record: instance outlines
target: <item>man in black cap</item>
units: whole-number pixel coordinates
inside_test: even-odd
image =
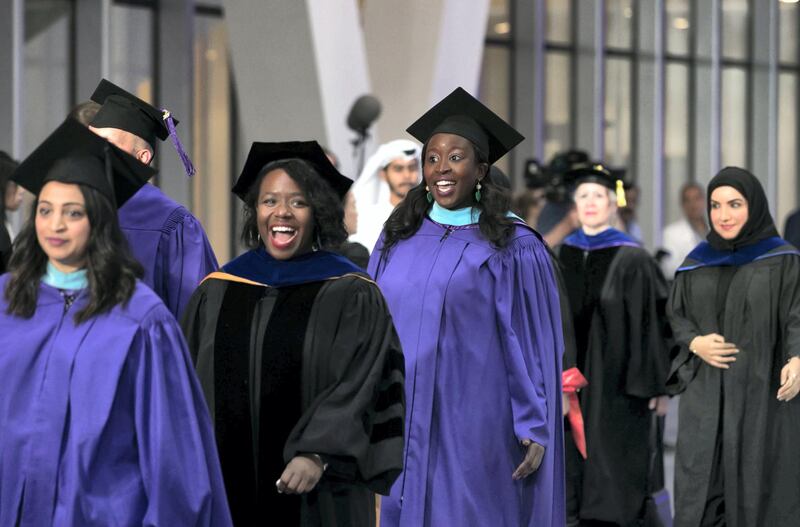
[[[217,261],[201,224],[187,209],[171,199],[153,185],[146,185],[119,209],[120,224],[130,243],[133,253],[146,270],[142,280],[159,295],[175,317],[179,318],[193,291],[204,277],[217,269]],[[90,124],[90,129],[147,166],[153,161],[155,141],[171,138],[189,176],[195,171],[174,130],[178,122],[165,110],[159,110],[103,78],[90,99],[102,105]]]

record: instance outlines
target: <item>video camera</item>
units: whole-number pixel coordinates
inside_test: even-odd
[[[545,167],[535,158],[528,159],[525,166],[525,180],[527,189],[544,189],[545,195],[548,202],[557,203],[563,203],[569,200],[569,188],[563,176],[575,165],[591,162],[587,152],[580,150],[569,150],[555,155]]]

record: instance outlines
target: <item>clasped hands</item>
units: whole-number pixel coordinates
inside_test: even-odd
[[[723,369],[729,369],[731,364],[737,360],[735,356],[740,351],[734,343],[726,342],[722,335],[713,333],[693,338],[689,345],[690,350],[712,367]],[[800,357],[792,357],[781,370],[780,377],[780,385],[776,395],[778,400],[787,402],[794,398],[800,391]]]

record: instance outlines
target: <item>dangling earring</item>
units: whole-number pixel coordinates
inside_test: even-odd
[[[427,192],[426,198],[429,204],[433,202],[433,197],[427,184],[425,188]]]
[[[476,202],[480,202],[481,198],[481,190],[482,186],[479,180],[476,187],[476,191],[474,195]]]

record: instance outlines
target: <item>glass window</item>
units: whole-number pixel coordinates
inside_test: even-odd
[[[632,104],[631,81],[631,61],[628,59],[608,58],[606,62],[605,105],[605,119],[604,138],[605,146],[604,161],[613,167],[628,167],[630,161],[631,141],[631,108]]]
[[[779,36],[780,62],[785,63],[795,64],[800,63],[798,37],[798,24],[800,24],[800,17],[797,15],[800,10],[800,3],[791,3],[781,2],[779,5],[779,21],[780,31]]]
[[[666,39],[667,53],[673,55],[688,56],[690,53],[690,46],[691,16],[689,0],[667,0],[665,5],[666,13]]]
[[[571,30],[572,26],[571,21],[571,0],[546,0],[546,40],[551,43],[568,44],[572,44]]]
[[[796,208],[798,195],[798,146],[798,125],[797,112],[799,112],[797,95],[800,88],[799,76],[797,72],[784,72],[779,75],[779,99],[778,130],[778,197],[775,217],[777,226],[782,232],[786,217]]]
[[[232,237],[236,238],[231,225],[231,195],[229,191],[232,185],[231,162],[232,151],[231,122],[232,117],[227,27],[223,18],[203,16],[197,16],[195,25],[194,68],[194,131],[193,160],[198,172],[193,178],[193,211],[204,226],[210,242],[219,261],[224,262],[231,260]]]
[[[726,67],[722,69],[721,130],[721,160],[722,166],[733,165],[743,167],[747,164],[747,70],[739,67]]]
[[[722,45],[724,58],[745,60],[749,58],[749,42],[750,38],[749,23],[749,0],[723,0],[722,7]]]
[[[486,45],[484,52],[479,91],[480,100],[506,121],[511,123],[510,112],[509,81],[510,77],[509,70],[510,51],[508,47],[500,45]],[[511,176],[508,171],[509,156],[505,156],[497,162],[499,168]]]
[[[155,16],[153,8],[112,4],[110,12],[110,80],[148,102],[154,102],[154,24]]]
[[[690,98],[689,68],[686,64],[676,63],[668,63],[665,68],[664,147],[664,185],[663,208],[665,225],[678,220],[682,217],[679,195],[681,186],[689,179],[689,131],[690,123],[688,102]]]
[[[552,51],[545,54],[545,80],[546,84],[545,91],[545,126],[544,159],[549,161],[556,153],[571,148],[570,129],[571,109],[571,94],[570,54]]]
[[[605,6],[606,16],[606,46],[614,48],[629,49],[632,47],[633,39],[633,0],[606,0]]]
[[[489,39],[502,39],[506,40],[510,39],[511,30],[511,26],[509,14],[509,0],[491,0],[486,36]]]

